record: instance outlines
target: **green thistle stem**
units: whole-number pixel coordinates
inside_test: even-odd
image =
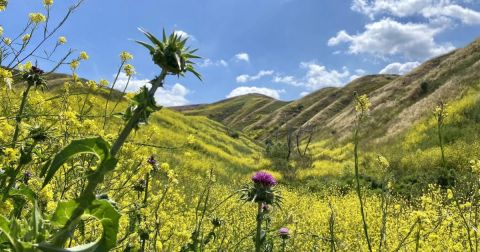
[[[260,201],[258,204],[257,217],[256,219],[257,223],[256,227],[255,246],[255,250],[256,252],[260,252],[261,250],[261,233],[262,229],[261,226],[263,219],[262,203]]]
[[[123,129],[119,135],[117,139],[113,145],[110,151],[111,155],[115,157],[131,132],[138,124],[140,118],[145,109],[146,108],[142,106],[138,106],[135,110],[132,116]],[[167,70],[162,70],[160,75],[152,85],[151,89],[149,91],[149,96],[153,96],[158,88],[163,86],[164,81],[167,74]]]
[[[286,239],[282,239],[281,250],[283,252],[287,251],[286,250]]]
[[[19,110],[16,117],[16,123],[11,145],[12,145],[13,148],[15,146],[18,139],[20,128],[20,124],[22,120],[23,111],[24,111],[26,105],[29,92],[32,86],[27,84],[27,88],[26,89],[23,93],[22,99]]]

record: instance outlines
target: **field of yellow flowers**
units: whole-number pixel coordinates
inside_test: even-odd
[[[264,155],[264,147],[243,135],[238,138],[231,137],[223,125],[203,117],[186,116],[155,104],[154,91],[173,75],[193,74],[201,78],[194,68],[195,52],[185,48],[186,41],[172,34],[159,39],[143,30],[149,42],[139,42],[152,56],[153,64],[160,66],[161,71],[150,87],[145,87],[133,95],[112,89],[115,84],[105,80],[85,81],[75,74],[81,64],[88,64],[89,56],[85,51],[76,55],[58,56],[58,63],[70,65],[72,75],[60,75],[33,63],[27,49],[34,32],[50,21],[43,13],[31,13],[28,24],[31,33],[20,34],[15,42],[1,32],[2,46],[0,77],[0,251],[322,251],[478,251],[479,243],[478,231],[479,215],[478,203],[480,162],[474,160],[467,165],[468,178],[463,180],[460,191],[452,186],[429,185],[413,199],[397,193],[389,160],[379,155],[372,156],[373,166],[382,183],[376,191],[362,186],[360,180],[364,155],[373,155],[359,150],[363,119],[367,116],[369,101],[366,95],[356,96],[357,124],[353,141],[336,149],[328,149],[323,141],[313,143],[311,150],[314,156],[331,156],[330,161],[315,160],[312,169],[299,171],[298,178],[337,175],[340,169],[349,169],[356,179],[349,190],[333,186],[314,192],[297,184],[289,184]],[[465,108],[476,102],[476,95],[467,95],[448,110],[442,104],[436,109],[434,118],[417,125],[407,134],[404,148],[420,143],[430,129],[442,139],[442,130],[445,124],[454,122]],[[135,74],[134,67],[127,62],[134,56],[126,52],[119,52],[119,71],[130,77]],[[432,153],[422,152],[420,158],[436,155],[445,164],[451,153],[440,143]],[[51,57],[58,46],[65,46],[67,39],[61,36],[55,41]],[[54,3],[50,0],[43,0],[46,11]],[[8,1],[1,1],[0,10],[6,10]],[[404,162],[408,163],[416,157],[405,157]]]

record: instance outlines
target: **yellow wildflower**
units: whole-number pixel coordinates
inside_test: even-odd
[[[120,57],[123,63],[124,62],[125,62],[129,60],[133,59],[133,55],[125,51],[123,51],[122,53],[121,51]]]
[[[98,86],[96,82],[92,80],[90,80],[86,82],[86,84],[90,89],[95,90],[96,90]]]
[[[5,11],[8,4],[8,1],[6,0],[0,0],[0,11]]]
[[[31,36],[30,34],[26,34],[22,37],[22,41],[25,43],[26,43],[30,40]]]
[[[168,163],[162,163],[160,166],[160,167],[163,171],[168,172],[170,169],[170,167]]]
[[[472,171],[473,172],[479,174],[480,174],[480,160],[471,160],[470,163]]]
[[[61,44],[62,45],[66,43],[67,41],[66,37],[62,36],[58,38],[58,44]]]
[[[71,61],[70,66],[72,70],[76,70],[77,69],[79,65],[79,61],[77,60],[72,60],[72,63]]]
[[[101,79],[99,82],[100,86],[104,86],[104,87],[109,85],[109,81],[105,80],[106,79]]]
[[[135,68],[130,64],[126,64],[124,68],[124,70],[125,74],[129,77],[132,77],[135,73]]]
[[[12,42],[13,41],[9,38],[4,38],[3,41],[6,45],[10,45]]]
[[[30,13],[29,16],[30,21],[33,23],[38,24],[46,21],[46,17],[41,13]]]
[[[8,86],[10,89],[13,82],[12,76],[13,76],[11,71],[5,69],[0,67],[0,82],[2,82],[7,86]]]
[[[194,135],[190,134],[187,138],[187,143],[191,145],[195,144],[195,142],[196,140]]]
[[[49,7],[54,4],[52,3],[55,1],[51,0],[43,0],[43,3],[45,7]]]
[[[18,67],[20,71],[22,71],[26,72],[30,71],[33,65],[31,61],[29,61],[24,64],[19,64]]]
[[[88,60],[89,59],[89,55],[84,51],[82,51],[81,53],[80,51],[80,55],[79,58],[83,60]]]
[[[447,189],[447,198],[449,199],[453,199],[453,195],[454,197],[452,190],[451,189]]]
[[[371,104],[367,95],[365,94],[362,95],[357,97],[356,100],[355,110],[358,112],[363,112],[361,113],[368,112],[371,105]]]
[[[6,216],[8,216],[14,208],[13,204],[11,203],[11,199],[9,199],[2,203],[0,203],[0,214]]]
[[[382,155],[378,155],[377,158],[377,160],[383,170],[385,170],[389,168],[390,164],[388,160],[383,156]]]

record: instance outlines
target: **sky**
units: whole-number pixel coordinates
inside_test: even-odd
[[[193,48],[199,48],[197,53],[204,58],[197,61],[197,70],[203,75],[203,82],[190,75],[180,78],[169,76],[163,89],[156,94],[157,103],[167,106],[173,106],[213,102],[230,97],[251,93],[260,93],[282,100],[294,100],[322,88],[331,86],[340,87],[363,75],[383,73],[404,74],[428,59],[467,45],[480,35],[480,0],[200,0],[85,0],[50,41],[49,45],[55,45],[58,36],[65,36],[68,42],[55,51],[55,57],[61,58],[68,49],[76,49],[75,54],[85,50],[90,56],[89,60],[81,63],[78,73],[81,77],[94,80],[106,79],[112,81],[120,63],[119,55],[123,50],[134,54],[131,64],[135,66],[137,74],[129,84],[128,91],[133,92],[160,73],[160,68],[153,64],[147,50],[133,40],[146,40],[138,28],[142,28],[161,37],[162,29],[190,38],[187,43]],[[6,12],[0,12],[0,24],[4,29],[4,37],[13,37],[23,30],[30,12],[46,12],[41,0],[11,0]],[[76,0],[55,0],[51,10],[52,28]],[[121,89],[126,83],[126,76],[121,74],[116,86]],[[36,59],[39,65],[49,67],[51,63]],[[70,69],[66,65],[58,71],[68,73]]]

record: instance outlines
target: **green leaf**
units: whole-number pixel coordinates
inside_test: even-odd
[[[76,201],[72,200],[71,201],[67,201],[59,202],[55,211],[51,219],[51,221],[52,225],[57,226],[64,226],[70,218],[72,215],[73,211],[77,208],[79,204]]]
[[[11,229],[10,228],[10,223],[8,219],[2,215],[0,215],[0,237],[4,236],[15,250],[16,251],[18,251],[19,244],[18,244],[16,239],[12,233]]]
[[[36,200],[37,196],[30,188],[22,184],[21,184],[18,189],[16,188],[12,188],[9,193],[10,196],[23,196],[29,200],[33,203]]]
[[[41,212],[39,208],[38,203],[36,200],[34,203],[34,212],[32,215],[32,224],[34,228],[33,233],[35,242],[39,242],[43,240],[44,238],[44,220],[43,220]]]
[[[145,47],[149,50],[151,54],[154,54],[155,50],[156,49],[152,46],[142,41],[134,41],[137,43],[144,46]]]
[[[95,200],[89,210],[89,214],[95,217],[101,221],[103,228],[103,234],[100,240],[101,245],[99,247],[100,250],[95,251],[107,251],[112,248],[116,245],[117,236],[119,225],[120,214],[110,202],[106,200]]]
[[[110,147],[109,143],[99,136],[94,138],[87,138],[78,140],[74,140],[67,146],[62,150],[56,154],[53,160],[44,167],[40,175],[41,177],[45,176],[45,179],[42,188],[46,186],[50,181],[61,166],[70,159],[77,155],[87,153],[96,155],[100,160],[101,163],[110,158],[110,154],[109,151]]]
[[[101,222],[103,229],[101,238],[94,242],[72,248],[60,248],[47,243],[41,243],[36,246],[46,252],[75,252],[73,251],[82,252],[99,252],[108,251],[113,248],[116,244],[119,225],[120,214],[110,202],[106,200],[94,200],[89,208],[85,211],[84,215],[94,217]],[[78,203],[74,201],[70,201],[66,202],[60,202],[52,218],[52,224],[57,225],[62,225],[67,222],[78,205]]]
[[[141,28],[139,28],[139,29],[154,45],[159,45],[163,43],[161,42],[152,34],[148,32]]]

